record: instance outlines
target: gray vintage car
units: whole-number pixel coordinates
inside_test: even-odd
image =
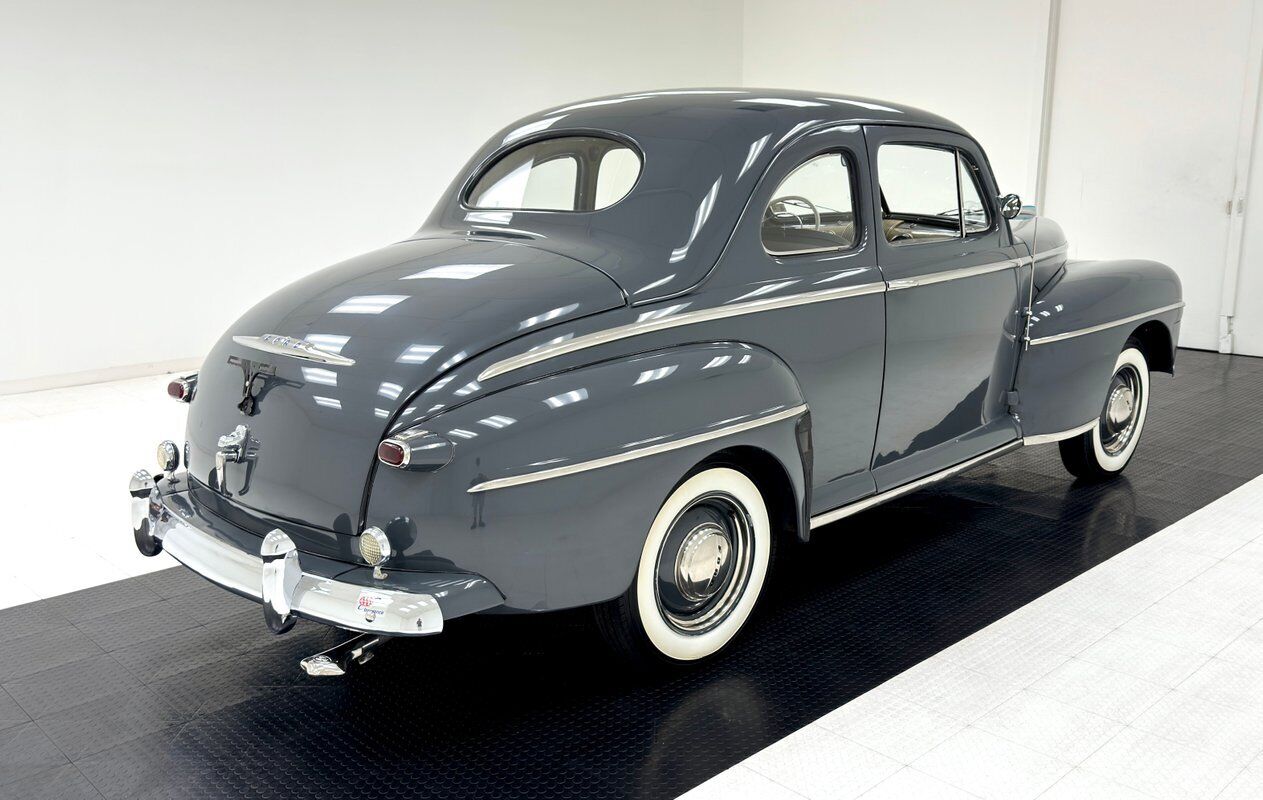
[[[678,90],[607,97],[552,109],[508,126],[477,152],[415,236],[305,277],[255,306],[219,339],[198,373],[172,382],[169,393],[190,405],[185,443],[159,445],[159,473],[138,472],[131,481],[136,544],[147,555],[163,551],[224,588],[262,603],[266,623],[279,634],[301,617],[357,632],[347,643],[303,661],[312,674],[339,674],[388,637],[437,634],[451,618],[480,613],[527,613],[592,605],[606,638],[632,657],[679,662],[710,657],[730,642],[752,613],[778,546],[808,539],[819,528],[1025,445],[1058,442],[1067,469],[1082,479],[1108,479],[1131,459],[1145,423],[1151,370],[1171,372],[1181,313],[1181,286],[1172,269],[1149,261],[1067,261],[1063,231],[1000,193],[982,148],[958,125],[916,109],[858,98],[769,90]]]

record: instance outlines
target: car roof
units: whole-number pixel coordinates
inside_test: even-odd
[[[658,90],[609,96],[560,105],[517,120],[490,138],[460,173],[417,236],[494,234],[515,236],[597,267],[615,279],[635,304],[671,296],[696,286],[716,264],[755,186],[775,156],[807,131],[835,125],[868,124],[912,125],[968,135],[962,128],[942,117],[900,104],[833,93],[744,88]],[[632,142],[642,153],[642,172],[630,193],[617,203],[594,212],[479,210],[464,205],[464,194],[471,182],[504,153],[540,138],[594,133],[611,135]]]
[[[965,134],[963,129],[945,118],[914,107],[868,98],[835,93],[765,88],[687,88],[611,95],[559,106],[534,114],[519,121],[518,125],[531,125],[557,117],[568,127],[618,128],[632,118],[679,116],[693,118],[704,109],[712,120],[717,115],[737,119],[757,110],[769,132],[787,132],[803,122],[843,124],[901,124],[935,128]]]

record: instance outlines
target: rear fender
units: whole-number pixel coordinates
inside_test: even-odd
[[[450,570],[454,565],[487,578],[505,594],[507,609],[545,610],[597,603],[618,596],[630,585],[648,529],[662,502],[691,469],[714,455],[755,448],[777,460],[790,481],[800,532],[806,530],[810,455],[809,421],[800,389],[788,367],[771,352],[747,344],[724,342],[687,345],[591,364],[488,394],[417,424],[455,443],[453,460],[436,472],[422,473],[377,466],[368,505],[368,523],[384,528],[398,553],[397,569]]]
[[[1019,362],[1017,385],[1022,435],[1054,438],[1074,433],[1097,418],[1118,356],[1130,336],[1137,335],[1144,342],[1152,368],[1168,371],[1173,367],[1173,343],[1177,341],[1182,308],[1180,280],[1169,267],[1152,261],[1122,260],[1118,261],[1070,261],[1034,298],[1029,343]]]

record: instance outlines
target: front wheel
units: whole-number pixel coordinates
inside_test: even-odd
[[[725,466],[704,469],[683,481],[665,501],[649,529],[632,586],[624,595],[597,608],[597,623],[603,635],[617,651],[635,661],[688,662],[714,655],[731,641],[749,617],[759,597],[771,560],[774,543],[766,503],[758,487],[743,473]]]
[[[1117,360],[1099,419],[1093,429],[1076,437],[1060,442],[1060,453],[1064,466],[1075,476],[1089,480],[1101,480],[1119,474],[1131,459],[1140,438],[1147,414],[1150,381],[1147,360],[1135,341],[1130,339]]]

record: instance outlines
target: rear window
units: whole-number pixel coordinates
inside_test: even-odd
[[[567,211],[592,211],[607,207],[622,199],[630,191],[639,175],[641,164],[640,156],[628,146],[612,139],[587,136],[574,136],[547,139],[527,144],[512,151],[493,163],[475,183],[468,196],[468,204],[474,208],[495,209]]]

